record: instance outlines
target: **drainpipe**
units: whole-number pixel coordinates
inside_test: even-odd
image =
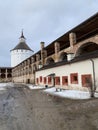
[[[92,62],[93,75],[93,91],[97,90],[96,89],[96,84],[95,81],[96,83],[95,78],[95,71],[94,60],[92,59],[89,60]]]

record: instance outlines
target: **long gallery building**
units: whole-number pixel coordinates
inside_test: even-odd
[[[69,89],[88,90],[88,81],[92,82],[94,89],[98,89],[98,38],[98,13],[97,13],[79,25],[58,38],[50,43],[49,45],[45,47],[45,43],[43,42],[40,43],[40,50],[37,52],[33,54],[31,49],[26,45],[25,39],[23,35],[23,31],[21,36],[22,40],[20,39],[21,42],[24,47],[21,48],[20,43],[14,48],[18,50],[15,51],[15,55],[17,55],[17,52],[24,52],[23,49],[27,52],[28,49],[30,53],[27,58],[16,65],[12,67],[12,82],[25,83],[32,83],[32,84],[45,86],[48,85],[49,87],[54,86],[57,88]],[[24,44],[25,41],[25,46]]]

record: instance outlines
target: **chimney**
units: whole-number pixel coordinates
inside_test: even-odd
[[[45,43],[44,42],[40,42],[41,50],[41,59],[42,67],[44,64],[44,45]]]
[[[72,32],[69,34],[70,47],[74,47],[73,46],[76,42],[76,34]]]
[[[41,50],[45,49],[44,48],[44,44],[46,44],[44,42],[40,42]]]
[[[55,44],[55,53],[58,53],[60,50],[60,43],[59,42],[55,42],[54,46]]]

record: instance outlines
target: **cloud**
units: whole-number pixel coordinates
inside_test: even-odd
[[[45,41],[47,46],[50,42],[51,42],[55,40],[55,39],[74,27],[98,11],[97,4],[98,6],[98,1],[96,0],[81,0],[77,1],[69,0],[48,0],[50,1],[42,0],[15,0],[17,1],[9,0],[2,0],[4,1],[0,1],[0,47],[2,50],[0,49],[0,53],[1,59],[0,57],[1,63],[0,61],[1,66],[5,64],[6,64],[6,66],[10,64],[10,54],[10,50],[15,47],[19,40],[18,38],[20,37],[22,27],[24,30],[24,34],[27,39],[28,44],[35,52],[39,50],[40,48],[40,41]],[[3,59],[5,56],[6,61]]]

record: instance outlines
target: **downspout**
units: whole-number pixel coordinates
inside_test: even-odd
[[[95,81],[96,83],[95,76],[95,71],[94,60],[92,59],[89,60],[92,62],[93,75],[93,91],[97,90],[96,89],[96,84]]]

